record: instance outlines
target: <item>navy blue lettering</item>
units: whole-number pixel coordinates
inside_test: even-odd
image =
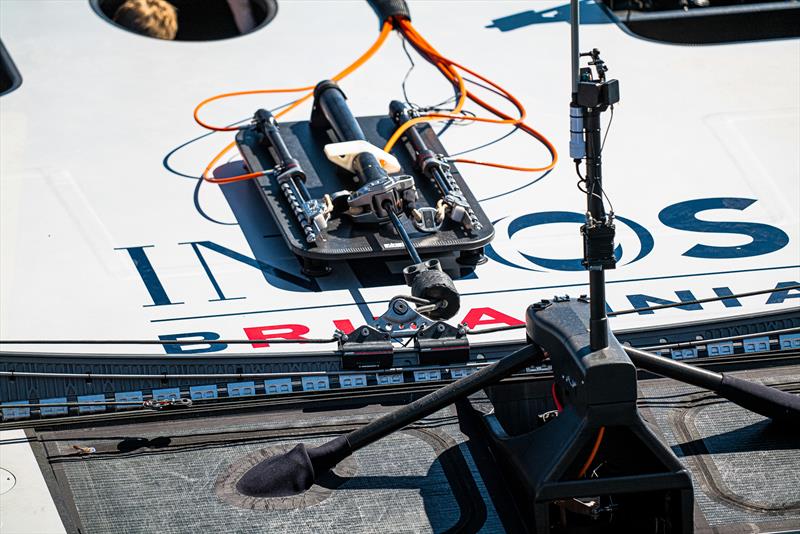
[[[149,294],[154,303],[143,306],[148,307],[183,304],[183,302],[171,302],[149,259],[144,250],[146,248],[153,248],[152,244],[147,246],[115,248],[114,250],[126,250],[129,255]]]
[[[740,301],[734,297],[730,299],[725,299],[721,301],[726,308],[737,307],[741,307],[742,305]],[[720,287],[718,288],[713,288],[713,290],[717,296],[722,297],[729,296],[733,295],[729,287]]]
[[[187,333],[160,335],[159,339],[164,341],[192,340],[198,337],[197,344],[164,344],[163,346],[167,354],[192,354],[216,352],[221,351],[227,348],[227,344],[221,343],[207,344],[202,341],[214,341],[220,339],[219,333],[211,332],[195,332],[191,333]],[[206,345],[199,348],[186,348],[189,347],[196,347],[196,345]]]
[[[273,277],[310,291],[319,291],[319,287],[315,280],[296,275],[275,267],[255,258],[251,258],[245,255],[209,241],[201,241],[197,242],[178,243],[191,245],[217,295],[215,301],[242,299],[247,297],[226,297],[202,254],[200,247],[204,247],[249,266],[258,269],[267,277]]]
[[[779,291],[771,294],[766,303],[767,304],[779,304],[784,302],[788,298],[800,298],[800,290],[795,289],[791,290],[790,290]],[[780,282],[774,287],[777,289],[799,285],[800,282],[794,281],[789,281],[787,282]],[[788,294],[792,290],[795,294]]]
[[[635,309],[646,308],[652,305],[659,305],[676,304],[672,301],[647,295],[639,294],[635,294],[626,296]],[[692,292],[687,290],[679,290],[675,292],[681,302],[690,302],[696,300]],[[703,310],[700,304],[694,303],[675,307],[685,310]],[[654,310],[643,310],[637,312],[641,315],[650,314],[654,314]]]
[[[722,197],[691,200],[674,204],[662,210],[659,214],[659,220],[665,225],[672,228],[692,232],[698,232],[745,235],[751,238],[753,242],[740,246],[716,246],[697,244],[682,254],[691,257],[720,259],[750,257],[767,254],[779,250],[787,245],[789,241],[788,235],[780,229],[766,224],[747,222],[718,222],[704,221],[697,218],[697,214],[707,210],[726,209],[744,210],[757,200],[754,199]]]

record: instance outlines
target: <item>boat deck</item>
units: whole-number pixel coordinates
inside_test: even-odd
[[[299,443],[318,444],[409,401],[417,393],[403,388],[377,396],[335,400],[296,399],[293,404],[210,413],[201,418],[183,416],[178,412],[133,417],[27,431],[67,529],[88,532],[256,531],[267,524],[278,531],[363,532],[451,532],[456,531],[513,532],[522,530],[510,495],[481,436],[480,414],[490,403],[484,394],[472,397],[469,403],[449,407],[404,430],[358,452],[301,498],[271,499],[248,498],[235,493],[236,477],[261,457],[259,451]],[[789,432],[706,391],[664,378],[640,379],[640,409],[692,474],[695,493],[695,525],[698,532],[773,532],[800,529],[800,457],[797,453],[798,434]],[[800,365],[795,364],[736,372],[738,376],[800,393]],[[540,391],[542,406],[548,408],[549,376],[517,378],[496,387],[514,387],[524,383],[528,390]],[[97,452],[84,456],[72,446],[94,447]]]

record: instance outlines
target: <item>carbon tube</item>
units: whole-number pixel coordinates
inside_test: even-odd
[[[713,391],[722,397],[748,410],[780,422],[795,425],[800,424],[800,396],[755,382],[741,379],[729,374],[713,372],[634,348],[625,346],[625,351],[636,366],[657,374]]]
[[[324,117],[339,142],[361,140],[365,142],[366,138],[360,126],[348,106],[344,92],[334,81],[324,80],[315,87],[314,94],[314,104],[315,110]]]
[[[345,435],[351,452],[364,447],[402,428],[451,404],[456,401],[480,390],[487,386],[529,366],[543,357],[540,349],[533,345],[528,345],[497,362],[475,373],[450,384],[379,418]]]

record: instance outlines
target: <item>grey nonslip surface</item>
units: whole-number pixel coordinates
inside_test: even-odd
[[[174,420],[160,419],[132,424],[61,430],[37,434],[56,480],[54,490],[83,533],[125,532],[345,532],[349,534],[383,532],[500,532],[517,525],[496,471],[464,434],[453,406],[357,452],[333,481],[322,482],[302,504],[240,498],[232,490],[233,472],[275,447],[321,443],[392,409],[389,405],[376,404],[357,408],[324,411],[320,407]],[[783,429],[708,392],[666,379],[640,380],[640,410],[690,471],[695,489],[695,524],[697,533],[800,532],[800,433]],[[800,392],[800,366],[735,373],[741,377]],[[87,456],[78,455],[73,445],[96,447],[96,452]]]
[[[230,496],[220,497],[224,474],[234,465],[260,449],[302,442],[313,446],[368,419],[368,414],[285,413],[268,416],[238,416],[199,422],[185,421],[63,432],[48,436],[51,463],[70,488],[83,531],[90,533],[125,532],[274,532],[344,532],[351,533],[392,532],[503,531],[453,413],[446,409],[408,429],[361,450],[354,455],[355,474],[336,489],[322,488],[322,502],[287,509],[267,499],[251,499],[246,505],[232,503]],[[95,447],[98,451],[90,456],[76,456],[72,444]]]
[[[781,428],[762,416],[752,413],[703,390],[667,379],[640,381],[640,407],[644,416],[657,425],[667,443],[691,472],[695,493],[697,531],[736,532],[800,531],[800,429]],[[800,368],[795,366],[740,372],[737,376],[800,394]]]

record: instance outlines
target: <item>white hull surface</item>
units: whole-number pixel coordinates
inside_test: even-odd
[[[282,1],[277,17],[266,27],[240,38],[208,42],[166,42],[141,37],[112,26],[84,2],[1,1],[0,37],[23,78],[22,86],[0,98],[0,248],[0,332],[4,339],[129,339],[211,332],[224,339],[291,332],[319,338],[382,313],[389,298],[409,291],[405,286],[362,287],[357,265],[336,265],[334,275],[318,279],[320,292],[294,286],[253,267],[251,257],[298,276],[301,270],[249,183],[221,188],[192,179],[233,135],[225,132],[190,141],[206,133],[191,120],[195,103],[213,94],[237,90],[311,85],[336,73],[361,53],[379,33],[376,16],[364,2]],[[582,26],[582,43],[600,49],[622,91],[603,156],[605,185],[618,217],[619,268],[608,273],[608,303],[614,311],[672,301],[771,288],[800,281],[800,45],[796,39],[700,46],[673,45],[648,41],[629,34],[596,5],[587,2],[583,10],[599,22]],[[489,262],[455,283],[463,298],[457,319],[477,328],[520,321],[528,304],[555,295],[588,293],[586,271],[565,269],[582,254],[578,227],[585,200],[568,154],[569,24],[559,18],[506,31],[490,27],[493,20],[529,11],[547,13],[562,2],[410,2],[415,26],[443,53],[493,79],[524,100],[532,126],[549,137],[560,151],[561,163],[546,176],[463,165],[458,167],[497,228]],[[389,101],[403,96],[399,87],[409,65],[395,34],[374,58],[341,84],[356,115],[386,115]],[[614,318],[611,326],[620,329],[672,324],[797,307],[800,291],[792,291]],[[546,150],[519,133],[470,155],[486,160],[532,165],[547,163]],[[258,107],[275,107],[292,98],[261,95],[214,103],[203,113],[208,121],[222,125],[246,118]],[[420,59],[408,82],[409,99],[426,105],[451,95],[450,86]],[[486,143],[508,131],[504,126],[471,125],[450,127],[441,140],[451,154]],[[224,351],[251,352],[329,350],[330,346],[228,346]],[[88,350],[159,353],[160,348],[116,346]],[[481,341],[519,339],[519,330],[482,336]],[[310,105],[303,105],[283,120],[308,120]]]

